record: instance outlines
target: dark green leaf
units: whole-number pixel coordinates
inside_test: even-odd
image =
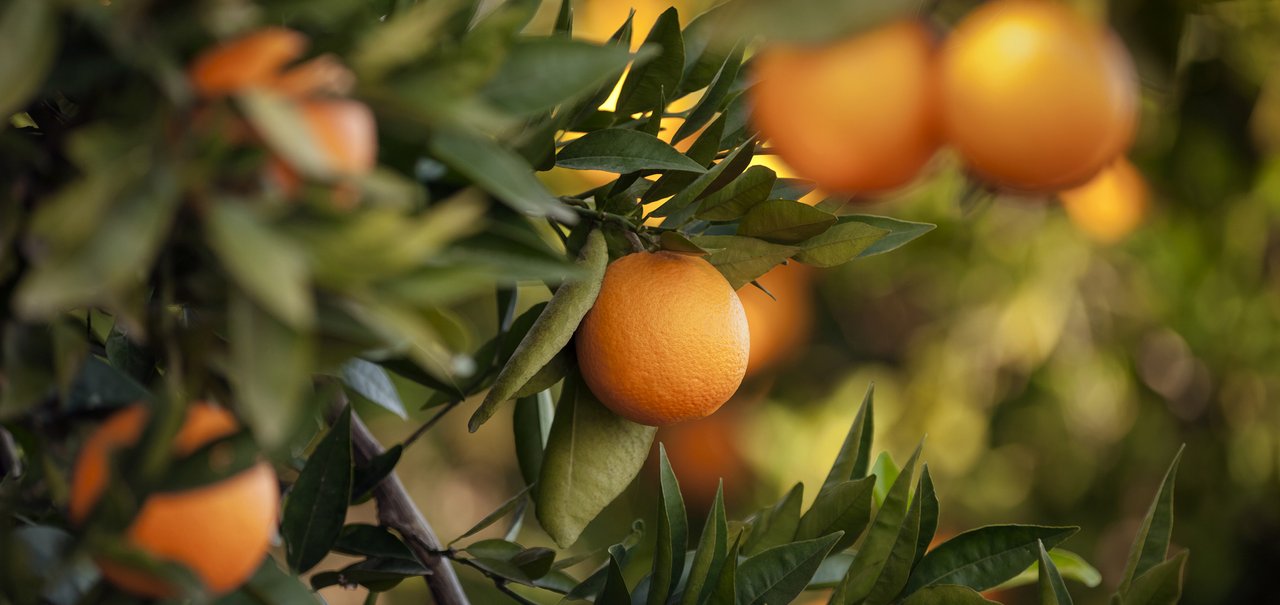
[[[281,533],[285,540],[287,559],[291,568],[304,573],[325,557],[341,533],[351,492],[352,472],[351,410],[347,407],[312,453],[285,501],[281,525]]]
[[[522,476],[527,485],[535,485],[540,472],[546,444],[554,414],[550,391],[544,391],[532,396],[522,397],[517,400],[514,410],[513,426],[516,454]]]
[[[1037,540],[1042,541],[1048,549],[1054,547],[1076,532],[1078,528],[1022,525],[992,525],[964,532],[936,547],[925,556],[912,574],[906,589],[908,594],[927,586],[938,584],[956,584],[970,587],[980,591],[994,587],[1017,575],[1038,559]]]
[[[704,88],[712,82],[724,62],[733,43],[725,43],[716,32],[717,22],[715,16],[722,5],[699,15],[692,20],[683,32],[685,51],[684,64],[684,74],[680,89],[680,93],[689,93]]]
[[[534,547],[525,549],[512,558],[510,562],[523,572],[525,576],[533,580],[541,578],[550,572],[555,559],[555,551],[545,547]]]
[[[903,467],[903,471],[896,479],[860,545],[854,561],[844,579],[837,588],[831,600],[833,604],[860,603],[871,594],[886,567],[889,563],[909,515],[909,500],[913,474],[923,443],[921,443]],[[914,547],[915,538],[912,534],[910,544]]]
[[[906,221],[881,216],[865,215],[848,215],[840,217],[840,224],[855,222],[862,223],[878,229],[887,230],[889,233],[881,237],[861,252],[858,257],[867,257],[893,251],[937,227],[931,224]]]
[[[562,103],[584,96],[603,84],[611,77],[621,73],[632,57],[626,48],[614,45],[597,45],[578,40],[553,37],[549,38],[530,38],[518,41],[512,48],[497,73],[484,90],[485,97],[498,108],[517,115],[532,115],[549,110]],[[637,63],[652,56],[653,51],[644,51],[637,56]]]
[[[339,536],[333,547],[334,552],[355,556],[386,559],[399,559],[411,561],[417,561],[416,557],[400,538],[384,527],[365,524],[352,524],[343,527]]]
[[[659,242],[661,249],[671,251],[702,256],[710,255],[710,251],[704,249],[696,244],[686,236],[677,231],[663,231],[659,238]]]
[[[557,156],[557,165],[571,169],[598,170],[622,174],[645,170],[671,170],[700,173],[707,171],[704,167],[653,135],[633,130],[611,128],[588,133],[564,146]]]
[[[861,256],[872,246],[889,235],[888,231],[859,222],[838,222],[824,232],[807,239],[799,246],[803,249],[796,255],[796,259],[807,264],[823,268],[838,266]]]
[[[435,133],[431,140],[430,147],[431,153],[450,167],[493,195],[515,210],[533,216],[549,216],[564,223],[576,223],[576,215],[560,203],[533,175],[533,170],[523,158],[499,145],[483,135],[458,131],[441,130]]]
[[[1124,605],[1177,605],[1181,596],[1184,569],[1188,552],[1182,551],[1167,560],[1152,567],[1132,581],[1127,592],[1120,597],[1120,602]]]
[[[803,498],[803,483],[797,483],[783,498],[772,507],[760,511],[751,523],[751,529],[742,546],[742,554],[749,556],[754,555],[764,550],[790,542],[795,538],[801,516],[800,511]]]
[[[106,340],[105,346],[107,359],[110,365],[140,383],[146,383],[156,375],[155,359],[151,350],[132,340],[120,325],[114,325]]]
[[[626,605],[631,603],[630,594],[623,576],[620,563],[611,552],[607,567],[607,574],[605,583],[596,602],[605,605]]]
[[[738,235],[762,239],[776,243],[795,244],[820,235],[838,221],[835,216],[803,203],[787,200],[768,200],[753,206],[742,218],[737,231]]]
[[[823,485],[830,485],[851,479],[857,479],[867,476],[874,429],[874,382],[868,386],[861,405],[826,478]]]
[[[740,555],[740,546],[741,536],[739,535],[727,553],[724,564],[714,586],[711,598],[709,602],[712,605],[738,605],[738,571]]]
[[[866,527],[870,519],[871,503],[871,495],[875,480],[872,476],[859,479],[849,480],[828,485],[824,485],[813,503],[800,519],[795,536],[796,540],[806,540],[828,535],[838,531],[843,532],[843,537],[832,547],[838,551],[852,545]]]
[[[582,101],[567,111],[561,110],[565,121],[564,128],[573,131],[590,130],[607,127],[613,123],[614,114],[610,112],[605,113],[597,110],[609,99],[615,89],[621,74],[609,78]],[[625,22],[612,34],[607,43],[628,52],[631,46],[633,28],[633,22],[635,11],[631,9]],[[595,120],[603,113],[605,119],[601,125],[595,125],[591,127],[585,127],[587,123]]]
[[[235,591],[215,601],[213,605],[252,605],[279,604],[320,605],[323,601],[296,577],[280,568],[272,557],[266,557],[256,571],[245,584]]]
[[[716,495],[706,520],[683,590],[681,605],[701,605],[709,601],[715,589],[716,581],[724,565],[728,546],[728,528],[723,499],[723,480],[718,487]]]
[[[650,216],[666,217],[661,226],[668,228],[678,228],[690,219],[697,210],[696,201],[705,194],[725,185],[730,181],[722,181],[722,177],[726,177],[730,180],[747,168],[743,160],[749,161],[754,149],[754,141],[748,141],[731,152],[726,158],[698,177],[652,212]]]
[[[741,605],[764,605],[772,603],[789,603],[803,591],[827,554],[843,534],[838,532],[824,537],[777,546],[749,558],[740,565],[738,571],[737,603]]]
[[[397,415],[402,419],[407,419],[407,414],[398,392],[384,369],[379,365],[357,358],[352,358],[343,365],[340,371],[341,379],[345,385],[369,401]]]
[[[1133,579],[1143,574],[1148,570],[1165,561],[1171,537],[1174,515],[1174,490],[1178,465],[1182,454],[1182,448],[1180,448],[1167,470],[1159,490],[1152,502],[1131,548],[1123,579],[1117,590],[1118,594],[1125,595]]]
[[[1072,605],[1073,601],[1067,589],[1064,581],[1056,566],[1051,559],[1042,542],[1038,541],[1039,569],[1038,585],[1041,605]]]
[[[573,544],[583,529],[610,502],[614,500],[638,473],[647,455],[655,433],[654,427],[637,424],[617,416],[599,403],[576,375],[566,379],[545,452],[538,485],[536,511],[541,525],[561,548]]]
[[[765,202],[772,190],[777,177],[775,171],[763,166],[750,166],[740,175],[726,186],[703,199],[695,216],[700,219],[715,221],[726,221],[738,219],[756,206]]]
[[[1059,573],[1065,579],[1072,580],[1089,587],[1097,587],[1101,582],[1101,573],[1080,556],[1073,552],[1060,548],[1049,551],[1049,557],[1053,562]],[[996,587],[992,590],[1003,590],[1037,583],[1039,578],[1039,563],[1030,566],[1020,574]]]
[[[687,522],[686,511],[679,485],[666,454],[665,447],[660,444],[659,450],[661,490],[659,496],[658,528],[653,568],[647,602],[651,605],[660,605],[666,602],[678,583],[684,568],[685,555],[687,548]]]
[[[67,405],[69,411],[118,407],[141,400],[151,399],[151,395],[144,387],[128,376],[95,356],[92,355],[86,358],[68,392]]]
[[[708,126],[684,154],[703,166],[711,166],[721,146],[720,141],[724,126],[724,119],[717,119]],[[678,194],[686,187],[698,179],[700,175],[684,172],[668,172],[663,174],[653,185],[643,192],[642,203],[648,203]]]
[[[487,515],[464,533],[453,540],[450,544],[473,535],[481,531],[509,514],[525,501],[529,494],[531,486],[527,486],[496,509]]]
[[[322,572],[311,577],[312,588],[318,590],[328,586],[358,584],[376,592],[389,590],[407,578],[427,575],[431,572],[416,561],[401,559],[392,559],[370,558],[350,565],[336,572]]]
[[[918,480],[915,495],[911,500],[907,514],[903,520],[897,537],[882,570],[865,602],[868,605],[886,605],[892,602],[905,585],[915,563],[915,556],[917,551],[922,498],[920,497],[922,475],[921,480]]]
[[[939,504],[928,467],[925,463],[922,467],[920,485],[915,496],[921,503],[920,523],[913,565],[918,564],[925,554],[935,535],[937,528],[939,512]]]
[[[999,605],[986,599],[978,592],[968,587],[953,585],[938,585],[925,588],[913,593],[903,601],[901,605]]]
[[[684,67],[684,47],[677,10],[672,6],[658,16],[645,40],[645,45],[660,49],[659,53],[652,59],[631,69],[620,91],[616,107],[619,114],[630,115],[653,107],[665,93],[673,94],[679,87]]]
[[[5,40],[6,52],[0,54],[0,82],[5,82],[0,88],[0,116],[5,120],[0,125],[0,131],[8,126],[8,117],[22,108],[39,89],[43,82],[59,47],[59,32],[55,5],[44,0],[13,0],[0,13],[0,40]]]
[[[735,290],[742,287],[766,273],[775,266],[783,262],[800,250],[795,247],[770,243],[762,240],[733,235],[696,236],[692,241],[703,248],[713,252],[706,259],[721,272]]]
[[[737,44],[726,56],[713,80],[697,105],[691,111],[672,138],[672,144],[677,143],[696,132],[720,112],[736,80],[742,63],[744,48],[744,44]]]
[[[838,585],[846,574],[854,558],[854,553],[846,552],[832,552],[824,560],[808,585],[808,589],[818,589],[833,588]]]

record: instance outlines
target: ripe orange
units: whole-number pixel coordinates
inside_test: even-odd
[[[1140,172],[1126,158],[1121,157],[1085,184],[1058,194],[1069,217],[1076,226],[1097,241],[1104,243],[1115,243],[1140,225],[1148,210],[1148,187]]]
[[[734,394],[743,379],[749,354],[749,334],[743,306],[728,282],[712,265],[700,257],[669,252],[633,253],[610,264],[596,302],[584,318],[577,335],[577,357],[584,380],[599,400],[616,413],[638,423],[659,426],[709,416]]]
[[[218,483],[186,491],[152,494],[144,501],[126,535],[130,543],[157,558],[186,565],[216,594],[228,592],[243,583],[263,560],[276,527],[279,497],[276,475],[270,465],[264,462]],[[72,522],[83,523],[110,480],[109,457],[113,451],[136,443],[145,427],[149,410],[139,404],[123,410],[108,419],[86,440],[77,460],[72,479],[69,511]],[[174,455],[187,455],[205,444],[235,432],[239,425],[228,411],[201,402],[189,406],[186,419],[174,442]],[[159,598],[173,596],[173,588],[155,577],[106,561],[99,561],[103,574],[117,586],[141,595]]]
[[[377,146],[377,135],[375,119],[369,108],[361,102],[343,99],[320,99],[301,102],[298,107],[303,119],[315,140],[321,147],[332,171],[341,176],[359,176],[369,173],[376,164]]]
[[[771,297],[750,283],[738,291],[748,322],[751,344],[746,375],[752,375],[771,368],[793,356],[807,339],[813,324],[812,307],[813,301],[812,268],[798,263],[778,266],[756,280],[776,298]]]
[[[1128,148],[1136,129],[1138,92],[1132,59],[1114,34],[1077,14],[1063,4],[1041,0],[997,0],[978,7],[953,30],[941,53],[940,72],[943,121],[947,137],[973,171],[1000,187],[1031,192],[1053,191],[1082,183]]]
[[[934,36],[922,22],[905,19],[830,45],[811,47],[778,45],[764,50],[756,57],[755,68],[759,83],[752,89],[755,125],[783,159],[797,173],[829,191],[872,192],[896,188],[911,181],[940,146],[934,78]]]
[[[713,503],[720,481],[724,479],[724,496],[731,500],[749,486],[750,470],[738,443],[742,423],[733,410],[742,409],[735,406],[706,418],[663,428],[659,431],[657,439],[664,445],[672,466],[679,478],[683,495],[692,510],[706,509]]]
[[[189,70],[189,76],[196,91],[200,96],[210,97],[233,93],[254,86],[266,85],[273,81],[283,66],[301,55],[307,46],[307,40],[301,33],[280,27],[267,27],[233,40],[221,43],[201,53],[193,62]]]

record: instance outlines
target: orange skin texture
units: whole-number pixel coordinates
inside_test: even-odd
[[[307,48],[307,40],[301,33],[280,27],[267,27],[238,38],[218,44],[197,56],[190,67],[189,76],[197,93],[205,97],[215,97],[233,93],[252,87],[266,85],[274,80],[284,65],[298,58]]]
[[[1128,148],[1136,131],[1139,91],[1132,60],[1116,35],[1058,3],[1041,0],[997,0],[978,7],[954,29],[943,48],[940,61],[940,72],[943,124],[948,139],[975,174],[999,187],[1026,192],[1050,192],[1082,183]]]
[[[1149,189],[1142,175],[1130,161],[1122,156],[1085,184],[1075,188],[1061,192],[1059,196],[1069,217],[1076,226],[1096,241],[1106,244],[1117,243],[1141,224],[1149,210]]]
[[[300,113],[316,141],[324,151],[333,171],[341,176],[359,176],[369,173],[376,165],[377,145],[376,121],[371,110],[361,102],[344,99],[317,99],[299,103]]]
[[[818,47],[776,46],[763,50],[754,60],[758,83],[752,90],[754,123],[781,158],[801,177],[815,181],[826,191],[873,192],[898,188],[911,182],[939,148],[941,139],[937,115],[938,105],[935,81],[935,43],[933,34],[918,20],[902,20],[833,44]]]
[[[221,482],[186,491],[152,494],[146,499],[126,533],[129,543],[158,558],[186,565],[202,580],[208,590],[217,595],[231,591],[248,579],[265,557],[276,528],[279,505],[277,475],[265,461]],[[111,452],[136,443],[145,427],[149,410],[136,404],[110,417],[86,440],[76,462],[71,485],[69,515],[74,524],[83,523],[107,485]],[[187,455],[207,443],[234,433],[239,428],[235,419],[228,411],[200,402],[188,407],[187,417],[174,442],[174,455]],[[155,598],[174,597],[174,589],[162,581],[133,569],[103,560],[98,565],[112,583],[132,593]]]
[[[606,272],[598,298],[582,322],[576,337],[577,356],[582,375],[595,397],[618,415],[642,424],[660,426],[709,416],[733,395],[744,377],[749,355],[749,331],[743,306],[730,285],[713,266],[700,257],[670,252],[634,253],[613,262]]]
[[[743,305],[749,327],[751,344],[747,372],[748,377],[768,370],[795,356],[807,340],[813,325],[813,268],[793,263],[778,266],[756,280],[776,298],[771,297],[750,283],[739,289],[738,294]]]

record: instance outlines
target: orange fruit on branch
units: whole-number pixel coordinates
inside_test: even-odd
[[[1082,183],[1126,150],[1135,134],[1139,93],[1133,63],[1119,39],[1104,27],[1085,18],[1059,3],[1042,0],[998,0],[982,5],[965,18],[949,36],[940,58],[940,81],[944,129],[949,140],[972,170],[997,186],[1027,192],[1055,191]]]
[[[1081,230],[1098,242],[1105,243],[1115,243],[1138,227],[1146,215],[1148,208],[1149,189],[1142,175],[1130,161],[1121,157],[1085,184],[1075,188],[1061,192],[1059,196],[1071,221]]]
[[[377,149],[377,132],[375,118],[369,107],[358,101],[342,99],[320,99],[301,102],[298,107],[302,117],[316,143],[320,146],[332,172],[341,176],[359,176],[369,173],[376,165]]]
[[[759,81],[752,90],[753,116],[756,126],[780,156],[799,176],[816,182],[827,191],[872,192],[896,188],[911,182],[940,146],[934,72],[935,38],[924,23],[905,19],[844,40],[821,46],[778,45],[764,49],[755,59],[755,74]]]
[[[206,97],[213,97],[237,92],[251,87],[267,85],[274,81],[283,66],[301,56],[307,45],[307,38],[301,33],[281,27],[267,27],[238,38],[221,43],[201,53],[192,63],[189,69],[189,76],[197,93]]]
[[[664,252],[629,254],[608,266],[597,300],[584,318],[575,340],[581,374],[594,395],[615,413],[638,423],[659,426],[709,416],[734,394],[744,377],[749,353],[749,334],[743,306],[731,285],[711,264],[698,256]]]
[[[215,594],[227,593],[249,578],[264,558],[276,528],[279,499],[277,477],[269,464],[263,462],[222,481],[184,491],[152,493],[144,500],[126,533],[128,542],[154,557],[186,566]],[[145,429],[149,412],[145,407],[136,404],[111,416],[87,438],[77,458],[72,478],[69,507],[70,520],[78,524],[85,521],[111,480],[109,458],[112,452],[135,444]],[[199,402],[188,407],[186,418],[172,445],[174,456],[185,456],[213,441],[237,432],[238,424],[229,411]],[[98,563],[105,577],[117,586],[140,595],[160,598],[174,596],[175,589],[160,579],[104,559]]]

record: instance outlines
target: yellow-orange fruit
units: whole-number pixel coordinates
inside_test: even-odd
[[[361,102],[343,99],[320,99],[301,102],[298,108],[314,139],[322,150],[331,170],[341,176],[359,176],[369,173],[376,164],[377,146],[377,133],[375,119],[369,108]]]
[[[638,423],[659,426],[709,416],[734,394],[743,379],[749,354],[749,334],[743,306],[731,286],[713,266],[700,257],[670,252],[634,253],[612,263],[607,270],[597,300],[584,319],[577,334],[576,347],[581,374],[595,396],[615,413]]]
[[[922,22],[905,19],[830,45],[814,47],[776,46],[764,50],[754,60],[758,83],[752,90],[753,116],[756,126],[785,162],[800,176],[815,181],[827,191],[874,192],[898,187],[911,182],[940,146],[934,71],[934,36]]]
[[[1104,243],[1113,243],[1120,240],[1140,225],[1147,213],[1149,193],[1147,185],[1140,172],[1126,158],[1121,157],[1085,184],[1075,188],[1061,192],[1059,196],[1069,217],[1075,225],[1095,240]]]
[[[739,289],[738,293],[744,308],[749,328],[751,345],[747,371],[748,376],[769,369],[795,355],[808,338],[813,324],[813,297],[812,268],[795,263],[778,266],[756,280],[772,294],[774,299],[750,283]]]
[[[251,576],[266,555],[276,525],[279,502],[278,483],[273,469],[264,462],[215,484],[179,492],[153,493],[143,502],[125,537],[131,544],[157,558],[187,566],[215,595],[231,591]],[[83,523],[111,480],[109,458],[113,452],[136,443],[145,428],[149,411],[139,404],[120,411],[101,425],[85,442],[74,467],[68,512],[73,523]],[[187,416],[173,444],[174,456],[187,455],[210,442],[234,433],[239,425],[228,411],[200,402],[188,407]],[[148,574],[104,560],[98,562],[105,577],[118,586],[135,594],[159,598],[174,596],[174,588]]]
[[[308,42],[301,33],[280,27],[267,27],[239,38],[221,43],[201,53],[190,66],[189,75],[196,92],[202,96],[211,97],[233,93],[250,87],[268,85],[274,80],[284,65],[298,58],[304,51]]]
[[[1086,19],[1061,4],[1044,0],[997,0],[978,7],[955,28],[944,46],[940,61],[940,81],[944,129],[948,139],[975,173],[999,187],[1030,192],[1054,191],[1082,183],[1125,150],[1133,138],[1137,120],[1138,86],[1132,61],[1119,39],[1104,27]]]

